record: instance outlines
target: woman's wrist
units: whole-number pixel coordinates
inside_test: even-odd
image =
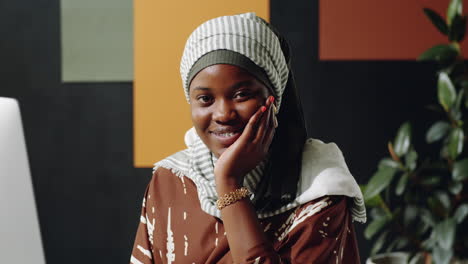
[[[222,178],[224,179],[216,179],[216,188],[218,195],[219,196],[232,192],[242,187],[242,185],[239,181],[239,180],[227,178]]]

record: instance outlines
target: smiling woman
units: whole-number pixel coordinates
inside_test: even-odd
[[[218,157],[232,144],[239,138],[250,119],[266,101],[267,97],[271,94],[265,85],[260,82],[251,74],[239,67],[227,64],[216,64],[207,67],[200,71],[192,81],[190,87],[190,99],[192,118],[193,123],[197,133],[208,148]]]
[[[140,221],[130,263],[359,263],[359,257],[352,220],[364,222],[366,218],[361,193],[345,162],[341,153],[335,144],[326,144],[316,139],[307,139],[302,111],[289,65],[289,49],[285,40],[266,22],[252,13],[214,18],[199,26],[188,39],[181,61],[181,75],[186,97],[190,105],[193,127],[185,135],[186,149],[155,163],[153,177],[145,193]]]

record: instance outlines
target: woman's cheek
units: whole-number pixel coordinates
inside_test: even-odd
[[[208,126],[210,122],[209,117],[210,116],[207,112],[207,110],[199,107],[192,107],[191,112],[192,122],[194,126],[200,129],[201,129]]]
[[[240,111],[242,114],[243,119],[245,119],[248,121],[257,111],[263,104],[262,105],[261,100],[248,100],[250,101],[246,101],[239,109],[239,113]]]

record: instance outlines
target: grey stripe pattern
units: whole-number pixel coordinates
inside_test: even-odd
[[[244,14],[229,16],[224,16],[212,19],[202,24],[191,34],[186,43],[180,65],[180,71],[183,85],[187,101],[189,101],[189,92],[188,75],[191,68],[200,57],[212,51],[223,49],[237,52],[247,57],[260,67],[264,69],[274,88],[278,103],[278,108],[281,102],[281,98],[287,82],[289,71],[279,40],[273,31],[258,17],[253,13],[244,13]]]
[[[186,176],[194,182],[197,188],[198,196],[201,205],[201,209],[208,214],[220,218],[221,214],[216,206],[217,196],[214,173],[214,166],[217,160],[214,156],[198,136],[194,135],[194,143],[188,145],[188,149],[176,153],[154,164],[153,172],[162,167],[170,170],[175,174],[180,177]],[[258,165],[258,166],[245,176],[244,185],[254,194],[263,173],[267,159]],[[366,212],[363,199],[359,197],[353,197],[354,202],[351,211],[353,221],[366,222]],[[294,200],[291,202],[276,210],[268,212],[257,213],[258,219],[263,219],[283,213],[300,205],[298,201]],[[311,144],[307,140],[305,144]],[[253,199],[254,195],[249,198]]]
[[[217,159],[206,146],[198,136],[195,141],[188,149],[181,151],[154,164],[153,172],[162,167],[170,170],[178,176],[181,177],[186,176],[194,182],[197,188],[198,196],[202,210],[209,214],[220,218],[221,215],[216,206],[216,202],[218,198],[215,183],[214,169]],[[244,186],[254,193],[263,173],[263,171],[267,160],[263,161],[248,174],[244,177]]]

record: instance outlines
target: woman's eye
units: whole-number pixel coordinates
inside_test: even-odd
[[[203,103],[208,103],[212,100],[211,96],[204,95],[200,95],[202,96],[197,97],[197,100]]]
[[[242,91],[244,92],[240,92],[236,93],[234,97],[237,98],[238,98],[242,99],[250,96],[252,95],[248,92]]]

